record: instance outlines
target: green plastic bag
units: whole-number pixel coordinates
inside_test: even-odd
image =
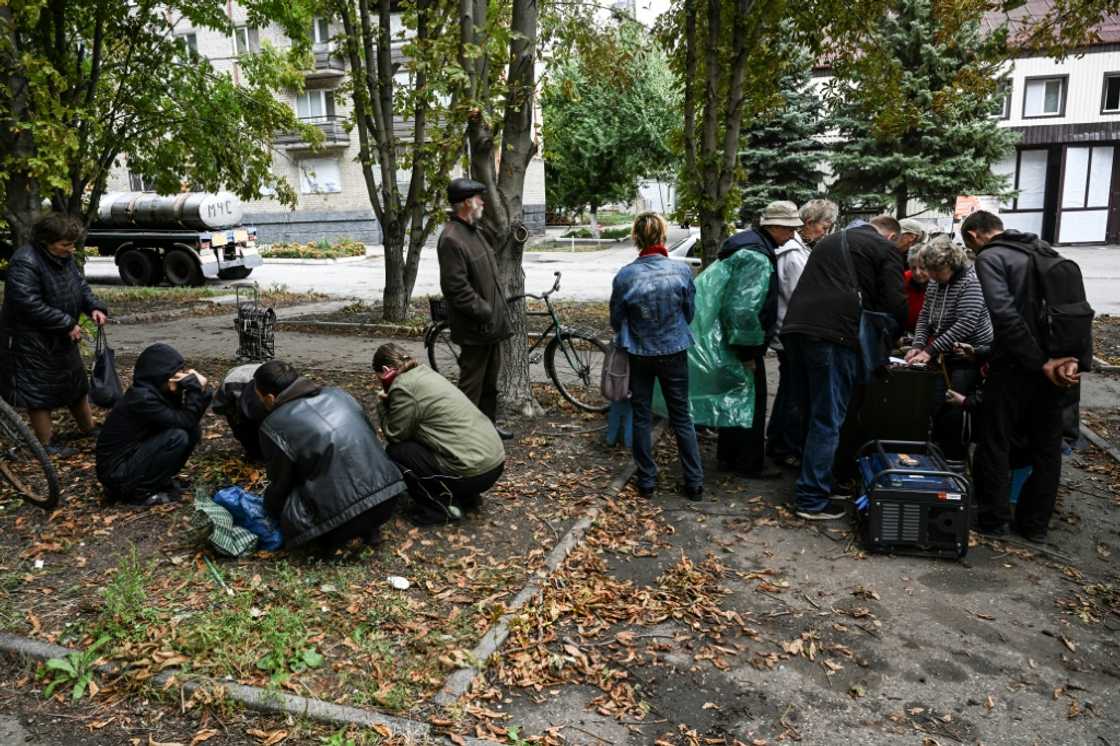
[[[750,427],[753,421],[754,399],[753,375],[729,346],[760,346],[766,338],[758,318],[767,296],[772,269],[766,257],[752,250],[740,250],[731,256],[710,266],[696,280],[696,311],[690,327],[695,341],[688,351],[690,408],[695,425],[712,427]],[[667,410],[659,388],[655,392],[653,408],[658,415],[666,416]]]

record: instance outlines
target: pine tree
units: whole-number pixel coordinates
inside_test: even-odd
[[[803,51],[794,51],[795,60],[779,83],[781,103],[770,112],[757,118],[743,130],[739,158],[746,175],[739,220],[752,224],[767,203],[777,200],[789,200],[799,205],[820,195],[820,188],[825,176],[823,168],[825,147],[820,141],[829,126],[821,115],[822,103],[811,81],[811,57]]]
[[[898,0],[891,11],[868,25],[866,54],[845,60],[834,67],[835,79],[825,88],[831,121],[840,138],[830,157],[836,179],[828,191],[847,206],[894,207],[896,217],[906,217],[911,199],[948,212],[960,194],[1006,194],[1006,179],[991,173],[991,166],[1011,150],[1019,136],[999,126],[991,114],[999,92],[1000,70],[1007,54],[1005,32],[983,33],[977,12],[984,0],[962,0],[956,3],[935,3],[931,0]]]

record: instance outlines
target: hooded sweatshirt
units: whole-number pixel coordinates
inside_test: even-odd
[[[157,343],[146,348],[137,359],[134,370],[133,384],[113,408],[102,427],[96,446],[97,473],[100,478],[108,476],[116,465],[132,454],[142,443],[157,434],[170,429],[181,429],[187,432],[192,446],[197,443],[200,436],[199,423],[211,401],[212,391],[203,389],[193,377],[179,385],[179,393],[173,394],[164,390],[163,385],[184,366],[184,359],[179,352],[167,344]]]

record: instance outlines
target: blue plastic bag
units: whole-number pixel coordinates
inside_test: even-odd
[[[214,502],[227,509],[233,517],[236,524],[250,531],[259,538],[259,548],[271,551],[278,549],[283,545],[283,537],[275,522],[265,511],[262,497],[247,492],[239,487],[231,486],[219,490],[212,498]]]

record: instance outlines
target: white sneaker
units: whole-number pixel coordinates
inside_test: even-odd
[[[835,503],[831,503],[820,511],[813,512],[802,510],[797,510],[796,515],[804,519],[817,521],[826,520],[837,520],[846,517],[847,511],[844,506]]]

